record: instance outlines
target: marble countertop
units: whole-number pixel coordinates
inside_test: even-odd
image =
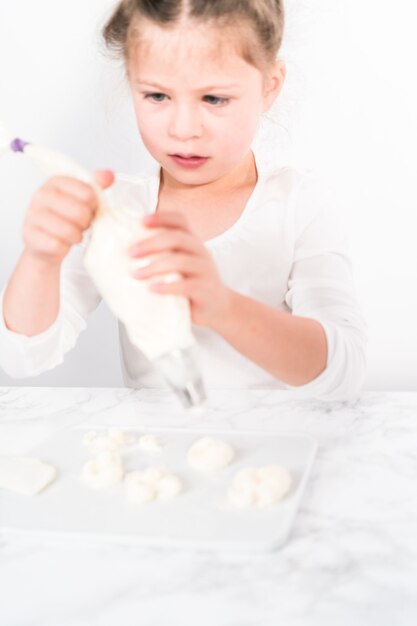
[[[296,432],[313,435],[319,441],[319,451],[289,541],[281,549],[267,554],[213,553],[98,543],[80,540],[0,534],[0,626],[328,626],[410,626],[417,623],[417,393],[405,392],[364,393],[356,403],[325,403],[292,399],[289,392],[265,390],[247,391],[219,390],[211,393],[208,413],[193,416],[183,410],[169,391],[156,390],[10,387],[0,389],[0,454],[24,454],[52,434],[66,428],[88,422],[92,426],[114,425],[115,415],[123,426],[149,426],[192,427],[206,433],[220,429],[256,429],[262,432]]]

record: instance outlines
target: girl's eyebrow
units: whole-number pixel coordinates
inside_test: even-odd
[[[212,90],[220,90],[236,88],[241,86],[237,84],[232,84],[228,85],[206,86],[193,90],[199,92],[204,92]],[[136,85],[144,85],[155,88],[159,89],[162,91],[169,91],[169,88],[163,86],[156,83],[146,81],[136,80]]]

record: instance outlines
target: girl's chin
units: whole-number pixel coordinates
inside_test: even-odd
[[[173,166],[172,162],[167,163],[163,161],[161,164],[164,171],[170,177],[178,182],[190,185],[199,185],[208,184],[217,180],[220,176],[213,175],[213,173],[208,174],[208,172],[202,170],[205,168],[190,168],[190,169]]]

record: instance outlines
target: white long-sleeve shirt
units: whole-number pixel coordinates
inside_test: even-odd
[[[324,327],[328,348],[327,368],[311,383],[295,388],[283,383],[241,354],[216,333],[207,328],[193,325],[206,388],[272,388],[293,389],[297,396],[336,400],[351,399],[358,394],[364,378],[366,332],[364,322],[356,300],[346,242],[334,193],[321,176],[308,169],[289,167],[271,168],[257,160],[258,181],[241,216],[228,230],[204,243],[215,261],[224,282],[234,290],[274,308],[317,320]],[[83,266],[86,237],[81,244],[74,246],[62,264],[60,284],[60,310],[54,323],[44,332],[30,337],[11,331],[5,324],[3,312],[3,290],[0,295],[0,365],[9,376],[19,378],[35,376],[62,363],[66,353],[73,348],[79,335],[86,327],[89,314],[99,305],[101,298]],[[166,387],[165,383],[149,361],[130,341],[123,325],[119,321],[119,333],[123,379],[128,387]],[[116,175],[118,183],[126,185],[129,196],[152,212],[156,210],[159,190],[160,166],[149,176]]]

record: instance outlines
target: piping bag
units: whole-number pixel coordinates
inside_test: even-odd
[[[84,234],[83,242],[87,242],[83,261],[86,269],[100,294],[114,315],[124,324],[130,341],[145,354],[176,394],[185,408],[204,406],[206,395],[198,363],[195,338],[192,332],[189,302],[185,297],[153,292],[148,288],[147,282],[131,277],[131,271],[143,264],[143,259],[134,259],[127,254],[127,249],[133,244],[156,233],[159,229],[148,229],[142,225],[136,202],[129,202],[121,187],[118,194],[117,179],[110,188],[103,190],[91,174],[66,155],[54,150],[15,138],[0,122],[0,156],[12,152],[24,154],[49,176],[59,175],[73,177],[92,186],[98,198],[98,207],[91,226]],[[179,274],[171,273],[161,279],[169,282],[179,279]]]

